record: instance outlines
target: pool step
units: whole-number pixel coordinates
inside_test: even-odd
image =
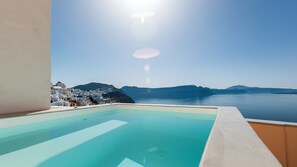
[[[133,161],[128,158],[126,158],[116,167],[145,167]]]
[[[111,131],[124,125],[128,123],[127,122],[116,120],[111,120],[106,122],[72,133],[41,143],[25,148],[6,154],[0,156],[1,166],[6,167],[18,166],[27,167],[38,166],[43,162],[54,156],[84,143],[92,139]]]

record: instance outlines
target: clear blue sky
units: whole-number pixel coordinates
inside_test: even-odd
[[[68,87],[91,82],[98,82],[112,84],[118,87],[126,86],[159,87],[192,84],[216,88],[223,88],[239,84],[264,87],[280,87],[297,88],[297,0],[291,0],[165,0],[160,0],[159,5],[151,4],[145,12],[154,12],[154,16],[146,18],[143,24],[140,19],[130,17],[137,10],[145,10],[136,5],[137,0],[52,0],[52,23],[51,44],[52,82],[63,81]],[[143,48],[153,48],[160,51],[160,55],[151,59],[137,59],[132,56],[135,50]],[[149,73],[144,70],[145,64],[151,67]]]

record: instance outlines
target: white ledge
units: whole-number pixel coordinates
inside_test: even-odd
[[[249,126],[248,122],[244,119],[240,112],[234,107],[218,107],[218,113],[217,118],[213,128],[200,163],[200,167],[281,167],[281,165],[271,152],[255,133],[253,129]]]
[[[284,125],[293,126],[297,126],[297,123],[290,122],[276,121],[269,120],[253,119],[246,119],[248,122],[255,123],[268,124],[275,125],[279,125],[286,126]]]

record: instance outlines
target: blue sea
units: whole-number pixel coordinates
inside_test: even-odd
[[[136,103],[164,104],[192,105],[209,105],[230,106],[236,106],[240,111],[245,118],[259,119],[280,121],[293,122],[297,122],[297,95],[273,94],[241,94],[239,95],[215,95],[203,98],[187,99],[136,99]]]

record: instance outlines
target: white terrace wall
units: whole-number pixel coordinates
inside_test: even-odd
[[[0,114],[7,114],[21,112],[27,112],[41,110],[50,108],[50,14],[51,0],[0,0]]]

